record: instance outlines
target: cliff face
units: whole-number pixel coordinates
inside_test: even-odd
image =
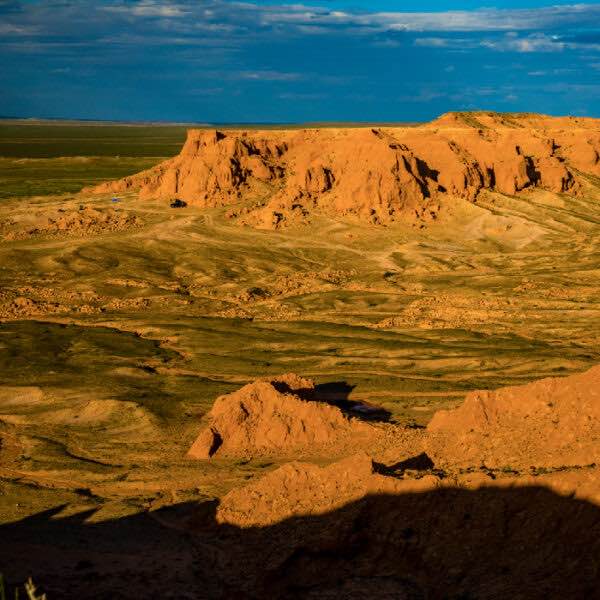
[[[313,211],[342,215],[353,214],[368,222],[385,224],[396,220],[423,221],[434,219],[446,197],[460,197],[474,202],[483,189],[514,195],[536,187],[555,193],[579,194],[584,183],[582,173],[600,176],[600,120],[486,113],[450,113],[424,126],[409,128],[377,128],[245,131],[190,130],[181,154],[147,171],[95,188],[100,192],[136,189],[142,198],[180,198],[191,204],[209,207],[233,205],[229,215],[259,226],[275,227],[304,218]],[[256,200],[251,207],[243,200]]]

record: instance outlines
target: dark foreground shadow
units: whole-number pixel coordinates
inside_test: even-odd
[[[530,599],[599,598],[600,589],[600,511],[596,505],[559,496],[543,488],[486,488],[476,491],[453,489],[395,496],[370,496],[326,515],[290,519],[270,527],[245,529],[215,523],[215,503],[177,505],[151,514],[145,513],[97,524],[85,523],[90,513],[63,518],[50,511],[0,527],[0,568],[13,583],[32,575],[49,594],[49,600],[82,599],[227,598],[424,599],[461,598]]]

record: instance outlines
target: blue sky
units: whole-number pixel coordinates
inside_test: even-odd
[[[323,0],[268,1],[182,0],[0,0],[0,115],[101,119],[215,122],[390,121],[427,120],[449,110],[539,111],[553,114],[600,115],[600,2],[572,4],[539,0],[458,0],[389,1]]]

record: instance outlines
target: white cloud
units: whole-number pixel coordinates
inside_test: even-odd
[[[445,92],[436,91],[432,90],[423,89],[421,90],[416,90],[415,93],[411,94],[404,95],[399,97],[398,100],[402,102],[419,103],[428,103],[433,101],[448,96]]]
[[[303,93],[288,92],[279,94],[279,99],[286,100],[299,101],[320,100],[329,98],[329,94],[323,93]]]
[[[421,12],[388,11],[384,12],[337,10],[327,9],[325,0],[322,7],[297,4],[264,5],[251,2],[230,2],[222,0],[180,0],[176,2],[165,0],[140,0],[134,4],[110,4],[101,10],[128,14],[142,17],[183,18],[243,24],[249,27],[271,27],[286,26],[300,28],[304,34],[319,34],[332,28],[346,27],[365,32],[381,31],[398,32],[431,32],[518,31],[546,29],[563,26],[589,26],[590,22],[600,23],[600,6],[593,4],[578,4],[527,9],[513,9],[491,8],[472,10],[460,10]]]
[[[451,45],[456,45],[461,40],[453,40],[448,38],[432,37],[426,38],[417,38],[414,42],[415,46],[429,47],[433,47],[438,48],[447,47]]]
[[[259,71],[240,71],[232,74],[232,78],[237,79],[256,81],[296,81],[303,78],[302,74],[290,72],[282,72],[270,70],[263,70]]]
[[[247,11],[252,10],[259,14],[261,24],[292,24],[318,26],[337,25],[372,28],[382,31],[437,31],[441,32],[498,31],[514,31],[534,30],[573,25],[589,25],[590,21],[600,22],[600,6],[592,4],[580,4],[546,7],[534,9],[501,9],[493,8],[474,10],[458,10],[431,12],[367,12],[333,11],[326,8],[310,7],[299,5],[261,6],[249,3],[238,3],[237,5]]]
[[[532,9],[485,9],[468,11],[412,12],[393,11],[381,12],[332,10],[324,6],[318,7],[293,4],[266,5],[255,2],[233,2],[226,0],[110,0],[100,4],[92,0],[62,0],[56,3],[39,2],[24,4],[19,12],[0,14],[0,46],[7,48],[21,38],[35,37],[41,47],[70,46],[74,43],[134,45],[170,48],[215,47],[231,53],[259,40],[263,43],[280,42],[309,36],[335,35],[358,36],[376,48],[397,48],[411,44],[445,50],[464,51],[482,48],[499,52],[545,53],[585,47],[591,54],[600,51],[600,47],[591,36],[567,36],[572,31],[600,29],[600,4],[579,4]],[[250,71],[241,79],[292,80],[294,76],[272,72]]]
[[[109,6],[103,7],[103,10],[111,12],[125,13],[133,16],[150,17],[175,18],[184,16],[189,12],[182,4],[178,4],[157,0],[141,0],[135,4],[124,6]]]
[[[0,23],[0,35],[13,36],[29,36],[33,35],[37,32],[37,28],[33,27],[21,26],[8,23]]]
[[[530,71],[526,74],[529,76],[536,77],[541,77],[550,75],[557,76],[569,75],[570,74],[577,73],[578,71],[577,69],[561,68],[553,68],[555,69]]]
[[[400,43],[396,38],[403,32],[424,33],[416,45],[447,45],[440,34],[456,32],[503,32],[516,40],[513,49],[524,52],[541,50],[544,42],[519,38],[526,31],[543,31],[548,34],[559,28],[600,28],[600,4],[579,4],[531,9],[504,9],[456,10],[432,12],[374,11],[332,10],[326,7],[326,0],[321,7],[292,4],[266,5],[253,2],[233,2],[225,0],[109,0],[103,3],[85,0],[51,4],[42,2],[27,4],[18,13],[2,15],[4,22],[0,26],[0,34],[30,34],[35,29],[51,34],[63,34],[77,27],[85,31],[97,27],[118,27],[119,16],[129,17],[135,27],[141,27],[148,18],[157,29],[192,34],[202,33],[228,38],[243,36],[247,39],[270,31],[278,37],[293,34],[309,36],[345,32],[358,35],[389,34],[388,38],[374,43],[381,46],[395,46]],[[546,44],[544,52],[557,47]],[[509,42],[505,42],[503,46],[509,49]]]
[[[538,52],[560,52],[568,46],[556,36],[550,36],[543,34],[533,34],[526,37],[520,37],[506,36],[503,38],[495,40],[484,40],[480,43],[482,47],[500,51],[510,51],[523,53]]]
[[[209,97],[220,96],[225,90],[221,87],[205,87],[201,88],[193,89],[187,91],[187,93],[194,96],[203,97]]]
[[[560,52],[568,48],[572,49],[580,46],[576,43],[563,41],[559,36],[536,33],[525,36],[511,33],[500,37],[469,38],[441,37],[434,37],[418,38],[413,41],[415,46],[461,50],[477,48],[484,48],[500,52],[532,53],[549,52]]]

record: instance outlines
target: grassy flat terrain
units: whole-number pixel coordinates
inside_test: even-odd
[[[186,126],[170,126],[88,125],[56,123],[17,123],[0,121],[0,199],[70,193],[77,192],[83,187],[129,175],[153,166],[165,158],[176,154],[185,139]]]
[[[150,167],[160,162],[161,158],[135,158],[97,157],[46,158],[0,158],[0,199],[71,193],[76,193],[84,187],[132,174]]]
[[[185,138],[187,128],[183,126],[158,126],[97,124],[93,125],[54,123],[41,123],[25,124],[0,121],[0,156],[7,158],[46,158],[90,156],[99,157],[143,157],[172,156],[178,152]]]

